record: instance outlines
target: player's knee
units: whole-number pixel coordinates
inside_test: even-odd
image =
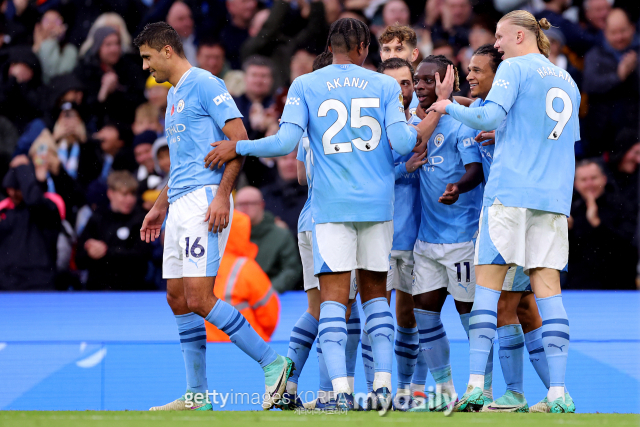
[[[405,307],[398,308],[396,313],[398,326],[406,328],[411,328],[416,326],[416,322],[412,306],[403,306]]]
[[[179,294],[172,292],[168,290],[166,296],[168,305],[170,306],[173,311],[179,310],[186,307],[187,305],[183,294]]]
[[[195,313],[205,318],[208,314],[207,307],[208,301],[203,298],[197,294],[193,293],[186,296],[186,302],[188,307],[190,311]]]

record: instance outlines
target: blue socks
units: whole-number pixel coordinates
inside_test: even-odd
[[[310,313],[305,312],[296,323],[291,333],[290,338],[287,356],[295,363],[295,369],[288,381],[297,384],[299,376],[305,364],[314,341],[317,335],[319,322]]]
[[[319,337],[316,341],[316,347],[318,359],[319,367],[319,390],[324,392],[322,397],[318,392],[318,396],[325,404],[328,400],[328,393],[332,391],[333,387],[328,372],[323,353],[321,347]]]
[[[361,341],[362,357],[364,368],[365,377],[367,385],[367,391],[372,393],[373,389],[373,384],[375,373],[373,353],[369,336],[365,330],[362,330]],[[366,330],[366,324],[365,327]]]
[[[354,302],[351,307],[351,312],[349,320],[347,322],[347,330],[348,334],[345,352],[346,362],[347,378],[354,378],[356,366],[358,345],[360,341],[361,328],[360,315],[357,302]],[[350,385],[353,392],[353,384]]]
[[[440,317],[440,313],[418,309],[414,309],[414,313],[419,331],[419,340],[420,350],[424,352],[428,366],[437,385],[451,381],[450,352],[450,345]]]
[[[524,335],[525,343],[529,355],[529,359],[541,380],[547,389],[549,388],[549,369],[542,341],[542,326]]]
[[[425,351],[419,348],[419,352],[416,361],[416,365],[411,382],[412,386],[412,391],[417,390],[424,391],[424,387],[426,383],[426,379],[428,374],[428,366],[426,358]]]
[[[521,394],[524,394],[523,385],[523,379],[524,335],[520,324],[514,324],[501,327],[497,329],[500,347],[499,348],[499,356],[500,362],[507,387],[507,390]]]
[[[395,351],[398,374],[398,384],[396,388],[409,390],[416,367],[419,351],[419,343],[418,328],[404,328],[397,326],[395,345]]]
[[[194,313],[183,314],[175,316],[178,327],[180,342],[186,369],[187,390],[196,393],[207,393],[206,362],[206,331],[203,318]]]
[[[394,333],[393,317],[386,298],[381,297],[372,299],[363,304],[363,310],[366,317],[365,327],[372,345],[374,357],[374,364],[376,373],[381,372],[392,373]],[[387,387],[391,390],[391,383]]]
[[[473,307],[469,319],[470,361],[470,372],[471,376],[469,384],[478,387],[484,387],[484,378],[481,384],[474,381],[474,375],[484,377],[490,352],[491,352],[497,327],[497,305],[501,292],[493,290],[477,285]]]
[[[321,304],[321,308],[319,324],[319,339],[325,363],[331,380],[347,377],[345,351],[348,333],[347,332],[345,316],[346,314],[346,308],[344,305],[334,301],[327,301]]]
[[[565,376],[570,337],[569,332],[569,322],[562,301],[562,296],[559,294],[552,297],[537,299],[537,301],[543,323],[542,330],[542,341],[549,369],[549,383],[550,391],[555,397],[558,393],[552,393],[554,387],[563,387],[562,396],[564,395]]]
[[[494,355],[493,344],[489,353],[489,354],[485,371],[484,378],[484,385],[483,394],[489,398],[493,398],[492,393],[492,383],[493,361]],[[460,314],[461,323],[466,333],[469,339],[469,319],[471,315],[470,313]]]
[[[231,341],[245,353],[260,364],[262,368],[275,361],[278,355],[255,331],[242,315],[232,306],[224,301],[219,299],[216,303],[206,319],[230,337]]]

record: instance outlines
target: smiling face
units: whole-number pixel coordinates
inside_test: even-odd
[[[143,69],[148,70],[155,79],[157,83],[162,83],[167,82],[170,76],[166,50],[171,49],[170,46],[165,46],[160,52],[150,47],[146,43],[139,48],[141,57],[143,61]]]
[[[401,89],[401,93],[403,97],[403,105],[406,111],[408,111],[412,100],[414,89],[414,85],[413,80],[410,69],[407,67],[403,67],[398,69],[390,69],[384,70],[384,74],[388,75],[394,78],[399,84]]]
[[[438,72],[443,80],[445,73],[434,63],[424,63],[424,62],[419,65],[415,75],[415,92],[421,107],[426,110],[437,100],[435,73]]]
[[[494,46],[499,52],[503,54],[502,58],[503,60],[517,56],[517,50],[519,33],[525,33],[524,32],[524,28],[513,25],[509,20],[505,20],[498,23],[495,35],[496,39]],[[520,35],[522,38],[523,34]]]
[[[485,99],[491,89],[495,75],[495,74],[491,66],[491,57],[484,55],[473,55],[468,68],[469,73],[467,76],[467,80],[470,85],[470,95],[475,98],[480,98]]]

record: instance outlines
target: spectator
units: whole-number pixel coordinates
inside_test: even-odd
[[[553,27],[544,31],[550,43],[549,61],[563,70],[568,70],[569,64],[567,57],[562,53],[565,43],[565,39],[561,31]]]
[[[164,132],[163,126],[159,120],[160,113],[158,108],[149,101],[138,106],[136,109],[134,122],[132,126],[133,135],[138,135],[146,131],[150,131],[154,132],[156,136]]]
[[[250,242],[251,228],[251,222],[248,216],[239,211],[235,210],[228,240],[218,271],[214,293],[216,297],[236,307],[244,317],[264,340],[269,341],[278,322],[280,308],[278,296],[274,291],[268,277],[255,260],[258,248],[254,243]],[[205,322],[207,333],[207,341],[229,341],[229,337],[209,322]]]
[[[41,21],[34,27],[34,43],[32,49],[37,55],[42,66],[43,74],[42,79],[45,84],[49,83],[50,79],[58,75],[70,72],[73,70],[76,64],[78,55],[78,49],[66,40],[66,33],[67,27],[64,23],[64,18],[58,11],[51,9],[43,14]]]
[[[264,196],[265,205],[265,209],[273,214],[284,222],[292,233],[297,237],[297,230],[298,218],[308,196],[306,187],[303,187],[298,184],[297,173],[297,163],[296,156],[297,150],[285,156],[276,158],[278,176],[275,182],[262,188],[262,192]]]
[[[140,239],[139,233],[144,217],[144,212],[136,206],[136,193],[138,184],[133,175],[126,171],[117,171],[109,174],[107,195],[110,206],[98,210],[92,215],[79,238],[76,257],[77,268],[88,269],[87,290],[143,290],[151,288],[145,281],[149,261],[151,257],[151,246]]]
[[[442,39],[453,47],[455,51],[467,46],[469,43],[469,32],[471,27],[472,17],[472,8],[470,0],[445,0],[441,3],[440,0],[428,0],[426,6],[426,16],[425,21],[427,28],[432,30],[431,36],[434,44]]]
[[[58,118],[57,114],[59,114],[61,106],[65,103],[72,103],[79,107],[83,106],[84,98],[84,87],[77,77],[72,73],[67,73],[52,78],[47,86],[48,94],[47,116],[45,117],[45,121],[51,130]],[[88,112],[86,108],[81,108],[77,112],[81,114],[85,123],[91,119],[88,116]],[[97,129],[90,129],[91,132]]]
[[[80,49],[80,56],[85,56],[91,49],[96,42],[95,34],[98,29],[104,27],[109,27],[115,29],[119,36],[119,40],[121,45],[121,50],[122,54],[127,54],[132,53],[132,39],[123,18],[116,13],[108,12],[100,15],[93,23],[85,40]]]
[[[194,22],[192,16],[192,12],[189,6],[185,3],[181,1],[176,1],[170,8],[166,18],[166,22],[173,27],[181,38],[183,47],[184,53],[188,61],[193,65],[197,64],[194,28]]]
[[[139,184],[139,194],[141,195],[146,191],[150,189],[156,189],[162,180],[162,176],[156,172],[156,164],[153,153],[153,145],[157,138],[157,133],[151,130],[147,130],[135,136],[133,142],[133,150],[136,162],[138,166],[136,177]]]
[[[616,134],[619,129],[632,126],[637,128],[638,124],[640,95],[639,75],[637,69],[640,44],[635,33],[635,27],[629,20],[625,12],[620,9],[613,9],[607,18],[604,45],[595,47],[585,55],[585,62],[583,91],[588,95],[589,110],[583,134],[588,137],[589,143],[588,152],[592,155],[598,155],[608,150],[608,146],[596,146],[597,141],[611,141],[611,136]]]
[[[243,68],[245,72],[245,93],[239,97],[235,99],[236,104],[243,117],[243,122],[248,133],[249,139],[257,139],[263,137],[266,129],[262,128],[255,129],[253,125],[259,126],[261,124],[252,122],[251,117],[253,112],[262,112],[262,110],[268,108],[273,102],[271,95],[273,88],[273,70],[271,61],[264,57],[252,57],[245,61]]]
[[[39,61],[35,54],[27,47],[14,47],[10,52],[8,61],[4,64],[0,78],[0,115],[7,117],[17,128],[22,134],[28,123],[40,116],[42,111],[41,70]]]
[[[224,47],[219,41],[201,41],[198,46],[196,61],[198,67],[210,72],[223,80],[226,73],[230,68],[226,60]]]
[[[371,25],[371,31],[378,39],[388,26],[395,25],[401,25],[410,26],[410,13],[409,8],[405,2],[401,0],[392,0],[387,2],[386,2],[382,8],[382,25]]]
[[[227,9],[229,16],[228,23],[222,30],[220,35],[221,41],[227,54],[227,58],[232,69],[241,69],[241,63],[240,52],[243,44],[249,37],[248,29],[251,21],[257,10],[257,0],[226,0]]]
[[[162,189],[168,184],[170,169],[170,157],[168,143],[165,136],[156,139],[152,146],[151,152],[154,163],[154,172],[148,179],[141,184],[142,206],[145,211],[149,211],[157,199]]]
[[[170,83],[166,82],[161,84],[156,82],[154,76],[149,76],[145,85],[145,98],[158,109],[159,121],[163,130],[165,121],[164,117],[166,113],[167,103],[167,97],[169,89],[172,87]]]
[[[133,61],[131,57],[123,55],[120,38],[118,31],[111,27],[102,27],[97,29],[94,35],[94,43],[73,72],[85,86],[87,96],[86,103],[91,112],[99,118],[99,123],[104,123],[108,119],[124,124],[133,122],[135,108],[144,101],[143,96],[145,80],[142,76],[142,68]]]
[[[595,36],[602,37],[602,34],[606,27],[607,17],[611,10],[611,3],[607,0],[584,0],[583,6],[586,20],[587,22],[587,31]]]
[[[274,215],[270,212],[265,210],[265,203],[259,190],[253,187],[243,187],[236,195],[236,206],[238,210],[248,215],[251,221],[251,241],[258,246],[257,262],[270,279],[273,287],[279,293],[294,289],[301,278],[302,268],[295,242],[293,237],[289,231],[276,225]]]
[[[495,27],[483,18],[477,17],[473,19],[469,35],[469,46],[461,49],[458,53],[457,57],[460,64],[460,70],[463,70],[465,75],[474,52],[481,46],[488,44],[495,44]]]
[[[45,192],[47,186],[42,186],[36,179],[33,167],[26,155],[18,155],[10,163],[10,169],[2,181],[8,197],[0,202],[0,274],[0,290],[11,291],[42,290],[53,290],[56,267],[57,251],[56,246],[61,226],[61,211],[64,211],[64,204],[59,196]]]
[[[544,0],[544,9],[535,14],[536,19],[546,18],[552,26],[557,27],[563,34],[566,40],[567,47],[580,56],[584,55],[587,51],[599,43],[599,36],[586,31],[577,24],[567,19],[562,15],[570,6],[572,2],[565,0]]]
[[[575,188],[579,196],[573,202],[569,221],[570,233],[569,262],[567,288],[588,289],[635,289],[637,250],[632,244],[635,233],[635,217],[632,221],[624,208],[626,204],[607,183],[607,177],[599,163],[592,160],[585,160],[576,165]]]
[[[616,190],[623,200],[627,201],[629,205],[626,210],[632,212],[637,211],[639,193],[638,182],[638,165],[640,162],[640,139],[638,136],[637,128],[626,128],[619,132],[614,141],[612,149],[610,153],[609,160],[610,177]]]
[[[93,136],[98,141],[103,155],[102,169],[101,176],[105,182],[108,175],[114,170],[126,170],[130,172],[134,172],[138,166],[135,161],[130,140],[128,146],[126,143],[128,135],[122,128],[113,123],[108,123]]]

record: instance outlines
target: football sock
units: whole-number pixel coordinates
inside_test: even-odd
[[[350,317],[347,323],[347,331],[348,333],[345,352],[347,376],[349,380],[350,386],[353,392],[353,383],[357,360],[357,352],[360,339],[361,330],[360,315],[357,302],[354,302],[351,307],[351,312]]]
[[[295,369],[288,381],[287,387],[287,391],[295,393],[298,388],[289,383],[297,384],[301,372],[305,364],[314,341],[317,335],[319,322],[310,313],[305,312],[298,320],[293,328],[291,333],[287,356],[295,363]]]
[[[484,388],[484,375],[486,371],[489,357],[493,346],[493,342],[497,326],[497,305],[501,292],[477,285],[473,307],[469,319],[470,362],[470,375],[469,386]]]
[[[230,337],[231,341],[246,354],[259,363],[262,368],[275,361],[278,355],[257,333],[240,313],[234,307],[219,298],[211,311],[205,319],[217,327]]]
[[[366,326],[374,356],[374,365],[376,374],[374,378],[374,390],[383,387],[392,388],[390,379],[392,370],[393,360],[394,327],[393,322],[393,316],[391,312],[386,298],[382,297],[370,300],[363,304],[363,310],[366,317]],[[386,373],[390,375],[378,375],[381,373]]]
[[[324,358],[319,339],[319,337],[316,341],[316,347],[318,359],[319,369],[319,391],[318,396],[324,404],[329,401],[329,394],[333,389],[331,381]]]
[[[403,328],[398,325],[395,340],[395,351],[398,375],[398,389],[409,389],[416,366],[419,353],[419,339],[417,327],[409,328]]]
[[[323,356],[326,364],[329,375],[332,381],[337,378],[346,378],[347,374],[346,369],[345,351],[347,338],[347,332],[345,316],[346,312],[346,308],[344,305],[334,301],[325,301],[321,306],[319,325],[319,338],[323,352]],[[333,390],[337,392],[343,392],[342,390]]]
[[[524,334],[526,347],[529,354],[529,359],[541,380],[547,389],[549,388],[549,369],[542,341],[542,327],[539,328]]]
[[[492,388],[493,357],[493,345],[492,345],[488,358],[484,376],[484,380],[483,395],[489,398],[493,399]],[[470,313],[460,315],[461,322],[466,333],[469,339],[469,323]]]
[[[428,367],[436,383],[436,392],[441,393],[442,384],[449,384],[452,380],[450,362],[450,345],[440,317],[440,313],[418,309],[414,309],[414,313],[418,327],[419,333],[419,341],[420,349],[424,353]]]
[[[427,377],[428,373],[428,367],[426,359],[425,351],[419,349],[418,356],[416,360],[416,364],[411,383],[411,391],[424,391]]]
[[[543,321],[542,332],[542,341],[549,369],[549,389],[547,397],[550,403],[559,398],[564,398],[565,388],[564,390],[566,368],[570,337],[569,333],[570,331],[568,318],[562,302],[562,296],[559,294],[551,297],[536,299],[540,310],[541,317]]]
[[[523,369],[524,347],[524,335],[520,324],[513,324],[501,327],[497,329],[499,344],[499,358],[503,374],[508,390],[524,395],[523,384]]]
[[[190,313],[182,315],[175,315],[178,328],[181,348],[185,364],[187,384],[187,390],[196,393],[205,393],[207,389],[206,364],[206,331],[203,318],[195,313]]]
[[[367,385],[367,391],[372,393],[373,389],[373,382],[375,374],[374,362],[372,349],[368,334],[363,329],[361,337],[361,342],[362,356],[364,368],[365,377]]]

